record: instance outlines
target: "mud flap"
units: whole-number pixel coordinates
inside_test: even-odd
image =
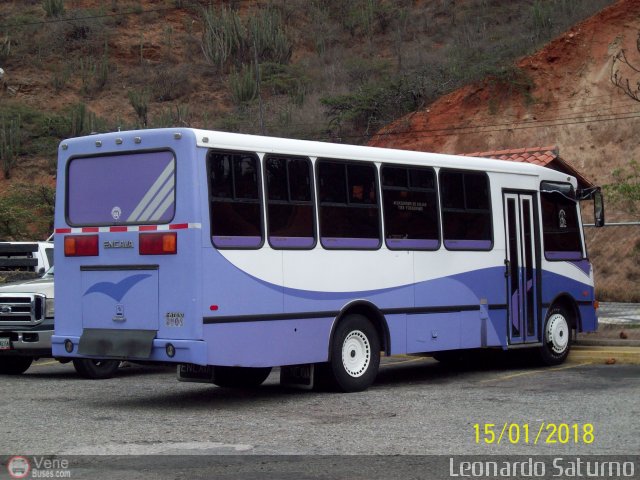
[[[298,388],[306,390],[311,390],[314,386],[314,364],[304,364],[300,365],[284,366],[280,368],[280,384],[284,386]]]
[[[78,353],[82,355],[106,358],[123,358],[150,359],[153,345],[153,341],[156,336],[157,331],[153,330],[127,330],[97,329],[85,328],[79,342]]]

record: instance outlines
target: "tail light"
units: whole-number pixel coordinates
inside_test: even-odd
[[[139,254],[144,255],[158,255],[177,254],[177,236],[176,232],[167,232],[165,233],[156,233],[140,234],[139,239]]]
[[[98,256],[98,235],[73,235],[64,237],[64,252],[66,257],[83,256]]]

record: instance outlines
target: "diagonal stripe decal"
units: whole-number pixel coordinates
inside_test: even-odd
[[[172,159],[164,170],[149,189],[131,214],[127,219],[127,222],[132,223],[138,221],[141,215],[153,200],[167,180],[170,176],[173,184],[174,163],[176,162]]]
[[[168,180],[138,218],[134,219],[134,221],[142,222],[146,222],[153,218],[152,216],[162,202],[166,202],[167,198],[169,201],[169,205],[173,203],[174,193],[174,179],[172,175]],[[169,207],[165,207],[163,211],[167,209]]]
[[[159,221],[167,210],[173,205],[174,194],[172,189],[171,191],[162,204],[158,208],[154,214],[150,217],[149,221]]]

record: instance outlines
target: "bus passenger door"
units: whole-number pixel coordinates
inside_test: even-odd
[[[506,230],[506,258],[505,262],[507,282],[508,323],[507,328],[509,344],[533,343],[538,341],[539,292],[540,258],[538,243],[538,230],[536,198],[533,194],[525,193],[504,193],[504,202]]]

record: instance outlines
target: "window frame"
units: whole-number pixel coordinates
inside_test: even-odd
[[[440,167],[438,173],[439,199],[440,203],[442,238],[442,243],[447,251],[472,251],[485,252],[493,250],[495,243],[495,235],[493,213],[491,179],[486,171],[458,168]],[[489,240],[461,240],[455,239],[447,240],[445,237],[445,214],[447,211],[470,212],[484,212],[488,213],[489,223]],[[444,206],[443,195],[442,173],[459,173],[463,175],[463,190],[465,209],[449,208]],[[465,174],[481,175],[486,179],[488,208],[486,209],[469,209],[466,204],[466,184],[464,178]],[[460,242],[489,242],[487,247],[472,247],[464,243],[459,247],[450,244],[451,241]]]
[[[443,243],[442,239],[441,220],[440,203],[438,183],[438,173],[434,167],[428,166],[404,164],[382,163],[380,169],[381,206],[383,214],[383,228],[385,245],[389,250],[412,251],[435,251],[439,250]],[[393,191],[422,192],[433,192],[435,200],[436,234],[436,245],[432,247],[404,246],[398,246],[390,245],[389,240],[404,240],[402,239],[391,239],[387,238],[388,231],[387,226],[387,219],[389,218],[385,209],[385,190]],[[406,174],[406,187],[384,186],[383,181],[384,175],[383,168],[389,168],[404,169]],[[411,186],[410,175],[410,170],[422,170],[431,172],[433,176],[434,185],[433,189],[429,189]],[[422,241],[432,241],[435,239],[404,239],[417,242]]]
[[[177,180],[178,178],[178,164],[176,152],[171,148],[153,148],[151,149],[146,149],[85,155],[75,155],[70,157],[65,166],[65,209],[64,207],[65,222],[71,227],[96,227],[119,226],[156,225],[166,225],[170,224],[174,221],[177,210],[178,188]],[[174,211],[172,216],[167,221],[159,222],[112,222],[106,223],[102,222],[80,223],[72,222],[69,215],[70,197],[69,199],[70,177],[70,168],[73,162],[77,160],[90,159],[105,157],[109,157],[155,153],[160,153],[163,152],[171,152],[174,169],[173,175],[174,179]]]
[[[541,181],[539,190],[540,216],[540,226],[542,241],[542,249],[545,260],[553,262],[579,261],[587,258],[586,246],[583,231],[581,224],[581,212],[579,202],[572,184],[566,182],[548,181]],[[578,236],[580,251],[580,255],[569,255],[579,253],[575,250],[560,251],[554,250],[547,251],[545,237],[546,232],[545,227],[543,198],[543,193],[552,193],[555,192],[565,196],[570,195],[575,198],[569,198],[575,202],[576,225],[575,229]],[[553,190],[545,190],[545,184],[551,189],[557,187]],[[548,253],[553,253],[558,255],[549,256]],[[565,187],[566,193],[560,188]]]
[[[207,192],[210,241],[215,249],[222,250],[226,250],[230,249],[239,250],[256,250],[260,249],[264,246],[265,240],[264,207],[264,194],[262,184],[262,172],[260,156],[254,151],[250,151],[227,149],[212,149],[208,150],[206,157]],[[213,203],[215,198],[223,199],[225,197],[213,197],[212,191],[211,166],[212,158],[214,154],[231,155],[240,155],[254,158],[256,162],[257,201],[259,209],[259,219],[260,241],[255,245],[216,245],[213,232],[212,209]],[[220,203],[257,203],[246,201],[238,201],[234,198],[234,200],[224,201]],[[233,187],[235,191],[235,173],[233,173]],[[246,238],[246,236],[228,236],[234,238]],[[235,165],[232,165],[231,171],[235,172]]]
[[[318,230],[316,218],[317,211],[316,204],[314,169],[313,163],[309,157],[296,155],[272,153],[265,155],[262,160],[262,164],[264,183],[264,207],[266,216],[265,237],[270,247],[275,250],[311,250],[315,248],[318,243]],[[270,218],[269,209],[270,205],[267,169],[267,162],[272,158],[287,159],[286,169],[287,177],[286,181],[287,187],[288,200],[284,201],[273,201],[277,204],[294,205],[310,205],[312,212],[312,241],[310,245],[306,246],[297,246],[275,245],[272,241],[272,236],[270,230]],[[289,172],[289,160],[303,160],[309,168],[310,194],[310,200],[307,202],[291,200],[291,188]],[[283,237],[286,238],[307,238],[305,237]]]
[[[318,230],[317,235],[319,244],[326,250],[341,250],[372,251],[379,250],[383,244],[382,206],[381,201],[380,181],[378,167],[375,161],[361,160],[353,160],[341,158],[317,157],[315,161],[315,168],[316,196],[315,198],[317,207],[318,223]],[[322,210],[323,206],[343,208],[354,208],[371,209],[375,208],[377,211],[377,238],[371,237],[323,237],[322,232],[323,225],[322,218]],[[366,166],[373,169],[374,178],[374,187],[377,201],[375,207],[371,207],[366,204],[355,204],[350,202],[348,168],[350,165],[359,166]],[[321,193],[320,172],[320,167],[323,162],[337,164],[343,166],[345,171],[345,179],[344,190],[346,202],[322,202],[320,198]],[[354,246],[346,245],[347,242],[358,240],[366,241],[372,241],[372,246]],[[322,238],[336,240],[337,246],[327,245]],[[373,245],[373,240],[377,240],[376,246]]]

